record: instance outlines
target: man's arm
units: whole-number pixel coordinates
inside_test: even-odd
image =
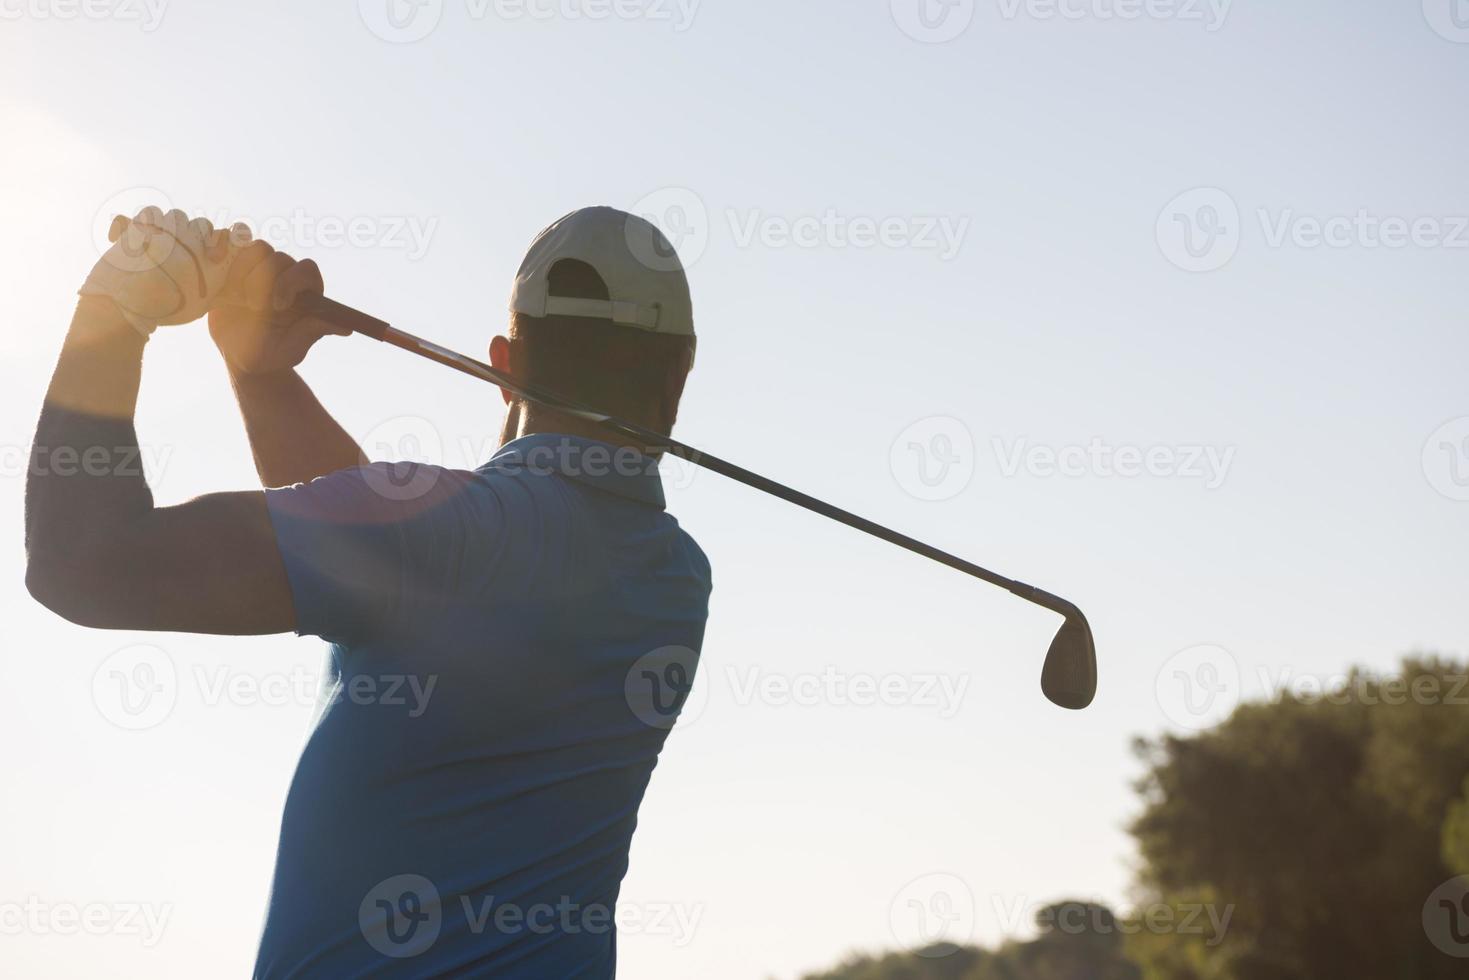
[[[291,593],[262,492],[212,494],[176,507],[157,508],[140,467],[134,419],[146,335],[106,296],[82,296],[64,345],[39,420],[27,482],[26,513],[27,588],[42,604],[75,623],[98,628],[181,631],[246,635],[290,631],[296,625]]]
[[[365,464],[367,460],[356,442],[322,406],[306,383],[294,369],[258,374],[240,371],[231,366],[230,376],[262,486],[281,487],[307,482],[340,470]]]
[[[297,262],[257,240],[241,251],[231,272],[231,286],[209,313],[210,331],[226,363],[262,485],[269,487],[290,486],[367,462],[360,448],[320,403],[295,368],[319,339],[327,334],[348,332],[316,318],[296,316],[288,310],[297,295],[322,293],[322,278],[314,261]]]

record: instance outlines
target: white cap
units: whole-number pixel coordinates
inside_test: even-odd
[[[517,274],[510,300],[510,310],[534,317],[557,315],[597,318],[650,332],[694,337],[690,291],[685,272],[675,250],[658,228],[645,219],[610,207],[588,207],[569,213],[541,232],[532,243]],[[609,300],[549,296],[548,279],[551,268],[561,260],[578,260],[593,267],[607,286]]]

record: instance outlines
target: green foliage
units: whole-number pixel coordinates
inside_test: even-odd
[[[1135,746],[1147,769],[1137,787],[1145,804],[1132,829],[1142,856],[1138,906],[1119,921],[1104,907],[1081,902],[1060,902],[1040,912],[1038,938],[993,950],[947,948],[946,955],[895,954],[856,958],[811,980],[1332,980],[1361,977],[1376,980],[1445,980],[1467,976],[1465,961],[1446,957],[1427,940],[1419,914],[1430,893],[1451,876],[1469,871],[1469,669],[1440,659],[1409,659],[1394,677],[1353,672],[1344,688],[1316,697],[1286,696],[1276,703],[1242,705],[1228,720],[1201,735],[1140,740]]]
[[[1462,857],[1466,817],[1453,807],[1469,775],[1469,698],[1463,666],[1436,660],[1408,660],[1397,679],[1353,674],[1343,695],[1246,705],[1220,726],[1193,738],[1165,737],[1138,745],[1149,771],[1139,786],[1147,806],[1133,828],[1145,861],[1143,883],[1157,902],[1180,893],[1206,892],[1235,910],[1227,936],[1212,950],[1181,936],[1177,942],[1139,941],[1129,945],[1149,980],[1308,980],[1351,976],[1425,979],[1462,976],[1463,965],[1440,954],[1425,941],[1419,914],[1428,894],[1451,874],[1449,853]]]
[[[830,972],[808,976],[804,980],[1141,980],[1141,973],[1125,958],[1120,930],[1110,909],[1086,902],[1067,901],[1048,906],[1036,914],[1040,933],[1034,941],[1007,944],[995,953],[971,947],[934,947],[914,953],[890,954],[879,957],[856,956]]]
[[[1462,794],[1450,804],[1442,831],[1441,855],[1446,869],[1458,875],[1469,875],[1469,780],[1465,780]]]

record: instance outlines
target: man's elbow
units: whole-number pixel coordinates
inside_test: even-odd
[[[25,579],[26,590],[36,601],[49,610],[74,624],[94,628],[110,628],[97,603],[94,585],[82,581],[82,577],[62,563],[31,558],[27,561]]]

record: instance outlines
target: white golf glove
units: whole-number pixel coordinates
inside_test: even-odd
[[[146,336],[158,326],[182,324],[201,318],[222,288],[238,246],[251,240],[248,230],[238,224],[230,233],[216,232],[209,220],[201,218],[191,220],[181,211],[147,207],[131,219],[115,218],[108,235],[113,244],[96,264],[78,292],[82,295],[99,295],[111,298],[127,320]]]

